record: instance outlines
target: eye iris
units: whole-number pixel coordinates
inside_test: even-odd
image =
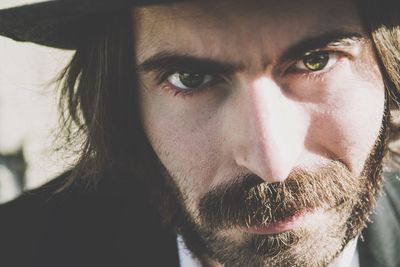
[[[314,71],[322,70],[328,63],[329,59],[329,54],[325,52],[320,52],[322,53],[312,53],[308,54],[303,58],[303,62],[304,64],[309,70]]]
[[[191,73],[188,72],[184,73],[179,73],[179,79],[181,83],[185,86],[189,88],[199,87],[203,83],[204,79],[204,75],[195,73]]]

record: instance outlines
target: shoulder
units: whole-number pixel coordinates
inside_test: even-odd
[[[155,208],[136,198],[142,194],[137,194],[138,188],[127,189],[124,184],[118,184],[118,177],[113,177],[115,182],[108,182],[98,190],[87,191],[73,185],[67,189],[57,193],[67,176],[63,175],[53,181],[36,190],[24,193],[20,198],[0,206],[0,263],[7,262],[7,266],[125,266],[134,265],[137,260],[148,258],[149,266],[157,266],[151,263],[150,252],[154,252],[151,246],[168,251],[164,257],[174,261],[175,236],[161,226]],[[154,246],[156,233],[160,241]]]
[[[120,199],[107,196],[102,196],[98,194],[86,193],[78,188],[72,187],[57,193],[63,184],[67,175],[63,175],[36,190],[25,192],[15,200],[0,206],[0,234],[1,238],[0,245],[1,260],[7,259],[9,266],[50,266],[51,262],[56,267],[59,259],[66,259],[67,253],[76,258],[82,250],[89,254],[95,249],[96,241],[100,241],[106,235],[107,231],[101,232],[105,225],[110,224],[111,220],[106,221],[107,218],[116,217],[121,206]],[[84,246],[91,246],[93,247],[85,250]],[[70,266],[74,265],[72,261]]]

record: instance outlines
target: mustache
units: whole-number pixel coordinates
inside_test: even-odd
[[[333,161],[313,172],[298,168],[293,170],[285,181],[277,183],[267,183],[255,175],[247,175],[236,178],[233,184],[220,186],[205,194],[199,201],[199,215],[202,225],[210,229],[217,229],[241,226],[241,227],[264,226],[290,217],[301,212],[314,210],[320,208],[327,209],[331,208],[342,209],[351,207],[359,200],[358,196],[362,192],[363,176],[357,177],[351,174],[347,167],[339,161]]]

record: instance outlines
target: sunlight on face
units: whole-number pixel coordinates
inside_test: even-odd
[[[267,237],[279,236],[296,243],[286,256],[301,262],[302,245],[319,244],[306,248],[308,255],[317,255],[315,265],[321,264],[322,260],[329,260],[340,251],[346,232],[346,223],[361,193],[354,189],[347,199],[334,199],[339,203],[327,201],[308,209],[306,204],[297,209],[287,208],[281,210],[282,216],[273,220],[264,212],[257,218],[256,213],[268,206],[270,201],[265,192],[253,195],[255,206],[244,201],[242,206],[257,207],[245,228],[235,227],[235,223],[226,227],[207,228],[207,223],[200,211],[203,199],[219,188],[232,193],[233,198],[227,205],[228,210],[242,192],[256,190],[260,184],[269,185],[281,184],[298,179],[293,174],[297,169],[317,175],[325,166],[336,165],[324,177],[332,176],[338,168],[345,169],[331,179],[329,185],[334,187],[338,178],[365,181],[363,170],[380,133],[384,109],[384,86],[368,40],[363,30],[354,5],[349,1],[305,1],[207,1],[144,7],[133,10],[136,60],[141,84],[139,91],[141,118],[147,137],[169,176],[181,195],[184,209],[188,214],[191,222],[199,231],[200,239],[209,243],[209,251],[202,251],[199,256],[221,263],[225,261],[217,244],[235,244],[226,253],[230,253],[232,261],[244,262],[258,253],[243,244],[258,242],[265,244]],[[257,257],[257,264],[270,264],[268,247]],[[255,176],[254,184],[242,187],[234,185]],[[224,201],[223,194],[215,197],[216,201]],[[328,233],[337,234],[329,239],[323,237]],[[323,246],[327,251],[316,253]],[[324,199],[324,189],[319,192]],[[240,206],[237,214],[242,216]]]

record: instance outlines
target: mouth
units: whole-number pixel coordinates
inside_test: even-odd
[[[295,214],[277,221],[270,223],[266,225],[256,225],[244,228],[242,228],[243,231],[252,234],[266,235],[275,234],[294,229],[299,227],[303,225],[306,218],[309,217],[310,213],[306,211],[296,212]]]

